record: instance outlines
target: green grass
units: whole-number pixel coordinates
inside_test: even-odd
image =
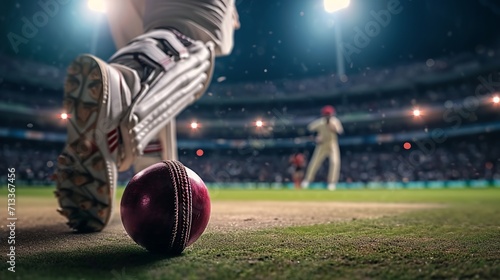
[[[110,237],[108,244],[100,246],[85,246],[61,252],[47,252],[19,257],[19,272],[14,275],[3,269],[0,273],[0,279],[210,279],[465,279],[469,278],[490,279],[500,279],[500,189],[474,189],[447,190],[359,190],[330,192],[324,191],[264,190],[211,190],[213,201],[291,200],[296,201],[416,202],[445,203],[448,207],[416,211],[396,216],[370,220],[359,220],[314,226],[273,229],[245,232],[206,233],[180,257],[167,258],[149,253],[129,242],[122,242],[121,237]],[[17,197],[34,196],[43,199],[53,198],[50,189],[18,188]],[[4,196],[6,190],[1,190],[0,194]]]
[[[348,190],[339,190],[332,192],[323,190],[263,189],[248,190],[242,189],[210,189],[210,196],[213,201],[320,201],[371,202],[438,203],[465,203],[469,204],[474,203],[495,202],[499,201],[500,188],[491,187],[487,188],[474,190],[468,189],[400,189],[396,190],[378,189],[368,190],[364,189]],[[53,193],[54,187],[21,187],[17,188],[16,192],[19,197],[54,197]],[[120,197],[123,193],[124,187],[117,188],[117,196]],[[4,187],[0,189],[0,195],[5,196],[8,190]]]
[[[385,189],[373,190],[340,190],[333,192],[322,190],[264,190],[260,189],[256,190],[239,190],[235,189],[227,190],[211,190],[210,194],[213,200],[233,201],[251,201],[255,200],[278,201],[334,201],[357,202],[404,202],[433,203],[478,203],[499,201],[500,189],[492,188],[487,188],[474,191],[467,189],[442,189],[408,190],[389,190]]]

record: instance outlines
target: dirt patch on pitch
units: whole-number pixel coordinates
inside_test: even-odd
[[[359,219],[370,219],[399,214],[410,211],[440,207],[438,204],[413,204],[391,203],[353,203],[331,202],[217,202],[212,205],[212,215],[207,231],[214,231],[243,230],[253,230],[266,228],[309,225],[329,223]]]
[[[320,224],[359,219],[375,218],[403,213],[409,211],[439,207],[435,204],[353,203],[323,202],[215,202],[212,205],[211,219],[206,232],[222,232],[248,230],[256,230],[268,228]],[[73,234],[65,224],[66,220],[56,212],[57,202],[53,199],[20,198],[17,207],[16,236],[16,253],[23,254],[30,254],[40,252],[64,251],[68,249],[76,250],[96,246],[104,246],[112,244],[133,242],[126,233],[121,223],[119,215],[119,203],[115,209],[114,218],[103,232],[92,234]],[[9,231],[6,224],[2,223],[0,230],[2,236],[8,236]],[[2,242],[0,248],[6,250],[5,246],[7,242]]]

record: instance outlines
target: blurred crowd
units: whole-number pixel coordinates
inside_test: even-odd
[[[179,124],[179,139],[248,139],[249,135],[257,134],[263,138],[291,138],[309,135],[305,128],[306,124],[317,116],[325,102],[335,106],[339,117],[344,123],[346,137],[394,132],[426,131],[435,127],[445,128],[457,124],[456,117],[463,124],[483,124],[499,120],[498,107],[489,111],[478,107],[471,112],[460,111],[468,97],[475,96],[482,83],[479,77],[486,81],[498,81],[498,76],[490,77],[493,70],[497,76],[500,63],[500,50],[477,49],[476,53],[452,54],[446,57],[393,66],[389,69],[359,69],[358,73],[343,81],[331,74],[319,77],[256,82],[231,83],[222,79],[212,85],[205,97],[182,113],[178,118]],[[402,143],[365,146],[359,145],[341,147],[342,159],[341,182],[396,182],[437,180],[500,179],[500,149],[497,144],[498,134],[480,135],[449,139],[431,150],[419,148],[416,142],[410,150],[402,149]],[[50,114],[45,109],[61,110],[62,97],[58,85],[62,85],[63,73],[59,67],[41,65],[0,56],[0,93],[3,97],[0,103],[0,110],[7,117],[0,119],[0,128],[15,128],[63,132],[63,127],[54,113],[55,124],[48,122]],[[290,181],[289,156],[298,150],[274,148],[270,149],[243,149],[207,150],[201,158],[192,150],[180,150],[180,160],[210,182],[270,182],[285,183]],[[4,170],[15,166],[20,181],[35,185],[48,185],[55,168],[57,158],[63,144],[2,138],[0,145],[0,167]],[[432,105],[454,113],[447,116],[441,112],[433,118],[414,120],[410,113],[413,108],[429,109]],[[134,173],[130,170],[119,175],[121,183],[126,183]],[[317,181],[325,181],[326,162],[317,175]],[[200,128],[194,131],[189,128],[190,121],[200,121]],[[258,118],[262,118],[264,126],[258,129],[253,123]],[[299,150],[309,158],[313,148]],[[482,87],[481,96],[492,90]],[[0,176],[5,183],[4,173]],[[238,100],[231,104],[226,101]]]
[[[390,109],[432,104],[442,105],[447,101],[455,101],[473,95],[480,82],[477,78],[480,75],[488,75],[488,64],[500,65],[499,50],[482,50],[475,54],[469,53],[458,54],[448,57],[392,66],[391,68],[363,69],[349,76],[346,82],[340,81],[338,77],[330,75],[308,78],[232,83],[228,82],[212,83],[208,92],[197,104],[201,106],[213,105],[220,108],[215,109],[217,116],[253,117],[273,108],[257,106],[253,108],[239,108],[249,100],[256,100],[255,96],[259,96],[266,100],[283,100],[288,101],[298,99],[301,106],[306,102],[318,102],[318,98],[324,102],[325,97],[336,100],[338,114],[368,113],[379,112]],[[5,63],[0,68],[0,72],[5,74],[0,90],[3,97],[1,103],[13,105],[22,105],[28,108],[61,108],[62,98],[59,88],[62,84],[62,72],[53,66],[39,65],[30,65],[30,61],[19,61],[0,56],[0,62]],[[204,110],[193,109],[193,112],[186,111],[183,115],[194,115],[200,118],[214,117],[214,108],[208,107]],[[239,107],[228,104],[218,106],[233,99],[240,100]],[[314,104],[308,104],[307,108],[315,108]],[[289,108],[292,115],[296,114],[293,108]],[[302,114],[310,114],[306,111],[298,111]],[[22,69],[37,69],[35,72]],[[20,67],[25,64],[31,67]],[[9,70],[10,66],[17,71]],[[261,101],[258,105],[264,105]]]
[[[365,146],[353,146],[341,147],[342,161],[340,182],[396,182],[450,180],[473,180],[477,179],[492,180],[500,180],[500,148],[497,144],[498,133],[471,136],[464,138],[451,138],[441,144],[426,141],[421,143],[411,143],[412,147],[408,150],[404,149],[402,143]],[[244,182],[287,183],[291,181],[291,171],[289,163],[290,155],[298,151],[304,153],[307,159],[311,157],[312,149],[276,149],[206,150],[202,156],[197,156],[195,150],[179,150],[180,161],[195,171],[207,182]],[[54,171],[57,157],[63,144],[28,141],[8,141],[0,145],[0,170],[15,167],[18,184],[51,185],[50,178]],[[325,181],[327,174],[326,160],[318,173],[316,181]],[[119,174],[120,183],[125,185],[133,175],[133,170]],[[0,174],[2,181],[6,182],[5,174]]]
[[[287,98],[302,97],[305,93],[309,96],[319,96],[330,95],[335,91],[346,91],[352,93],[371,91],[375,88],[397,89],[402,87],[407,89],[422,83],[432,83],[461,78],[481,70],[487,65],[500,63],[500,50],[488,50],[480,49],[475,53],[462,53],[418,62],[401,64],[386,68],[370,69],[372,68],[359,69],[357,74],[348,75],[346,79],[341,79],[333,75],[326,75],[310,78],[274,80],[263,82],[223,83],[213,83],[210,89],[214,97],[228,98],[233,97],[254,97],[258,94],[264,98]]]
[[[487,136],[476,136],[463,139],[451,139],[440,145],[423,141],[420,148],[416,142],[411,149],[405,150],[402,144],[390,144],[362,147],[357,146],[341,147],[341,182],[395,182],[459,180],[500,180],[500,146],[496,145],[493,137]],[[218,151],[202,157],[196,157],[185,155],[181,156],[181,160],[188,166],[200,174],[205,180],[213,182],[275,182],[279,183],[291,181],[291,170],[289,164],[290,155],[298,150],[267,150],[240,151],[236,150]],[[327,176],[327,161],[325,161],[318,173],[316,180],[325,183]],[[311,149],[301,150],[309,159],[312,153]]]
[[[36,141],[18,141],[3,139],[8,141],[3,141],[0,145],[0,170],[6,170],[10,168],[15,168],[16,178],[17,184],[40,185],[47,185],[51,184],[50,176],[52,175],[55,169],[57,158],[62,148],[62,145],[58,143],[47,143]],[[3,172],[0,176],[2,182],[7,182],[5,177],[7,173]]]

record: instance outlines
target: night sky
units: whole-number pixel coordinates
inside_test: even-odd
[[[388,0],[352,0],[349,8],[332,15],[323,10],[322,0],[284,0],[280,1],[260,0],[236,0],[242,27],[236,34],[233,54],[217,61],[215,77],[226,76],[228,81],[251,81],[314,76],[334,73],[336,69],[335,42],[334,29],[337,25],[341,27],[344,46],[355,43],[356,30],[366,30],[368,24],[374,20],[373,14],[388,10]],[[358,73],[368,68],[374,69],[450,56],[463,52],[486,52],[500,45],[500,1],[486,0],[471,1],[441,0],[399,0],[399,14],[392,14],[390,19],[366,45],[350,56],[351,62],[346,64],[348,74]],[[87,10],[85,0],[71,0],[68,4],[60,6],[60,11],[50,18],[47,23],[37,31],[36,35],[19,45],[17,54],[9,40],[8,33],[22,35],[23,17],[30,19],[41,9],[35,0],[9,1],[0,3],[0,54],[37,61],[63,68],[78,54],[90,51],[92,38],[98,34],[99,42],[96,55],[107,59],[115,50],[105,19],[99,20],[100,15]]]

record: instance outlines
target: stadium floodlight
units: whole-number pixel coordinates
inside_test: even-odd
[[[499,96],[495,96],[492,98],[492,102],[495,104],[499,104],[500,102],[500,97]]]
[[[341,82],[344,83],[348,81],[347,77],[345,74],[344,58],[342,53],[342,49],[341,38],[342,38],[340,25],[339,20],[335,20],[335,34],[336,50],[337,70],[337,74]],[[350,0],[324,0],[323,2],[325,11],[332,14],[340,10],[347,8],[350,4]]]
[[[60,118],[64,120],[68,119],[68,114],[66,113],[61,113]]]
[[[413,112],[413,116],[418,117],[420,117],[422,114],[421,110],[417,109],[414,109]]]
[[[196,122],[192,122],[190,126],[192,129],[198,129],[199,128],[199,124]]]
[[[350,4],[350,0],[324,0],[324,7],[325,11],[329,13],[333,13],[342,9],[343,9],[347,8]]]
[[[255,123],[256,126],[259,127],[263,127],[264,124],[262,120],[257,120]]]
[[[96,12],[102,13],[106,13],[107,9],[106,10],[106,5],[105,0],[88,0],[87,4],[89,9]]]

